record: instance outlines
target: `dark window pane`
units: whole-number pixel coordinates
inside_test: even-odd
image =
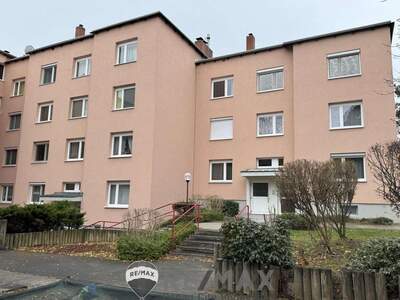
[[[72,102],[72,111],[71,116],[72,118],[81,117],[83,116],[83,100],[77,100]]]
[[[79,154],[81,154],[80,158],[82,158],[83,160],[84,156],[85,142],[83,142],[85,141],[81,142],[81,153]]]
[[[253,196],[256,197],[268,197],[268,183],[253,183]]]
[[[210,166],[212,167],[211,175],[211,179],[214,180],[222,180],[224,179],[223,175],[224,169],[224,164],[222,163],[214,163]]]
[[[259,167],[268,167],[272,166],[272,160],[270,159],[259,159],[258,162]]]
[[[227,163],[226,166],[226,180],[232,180],[232,163]]]
[[[47,121],[51,119],[50,110],[50,106],[48,105],[44,106],[41,106],[40,111],[40,121],[42,122]]]
[[[344,105],[343,108],[343,122],[344,126],[358,126],[362,125],[361,120],[361,106],[359,105]]]
[[[47,144],[37,144],[36,146],[36,150],[35,161],[46,161],[47,159],[47,148],[48,150]]]
[[[6,159],[5,164],[8,165],[14,165],[16,164],[17,156],[17,150],[15,149],[9,149],[11,150],[6,150]]]
[[[0,64],[0,80],[3,80],[4,78],[4,65]]]
[[[125,108],[129,108],[134,107],[135,93],[135,88],[126,88],[128,89],[124,89],[124,102],[123,107]]]
[[[279,166],[283,166],[284,164],[284,159],[283,158],[279,158],[278,163]]]
[[[70,143],[69,152],[69,158],[72,159],[78,159],[79,157],[79,142],[72,142]]]
[[[361,157],[357,157],[355,158],[346,158],[346,160],[352,161],[354,164],[356,170],[357,178],[359,179],[363,179],[365,178],[364,169],[364,159]]]
[[[225,81],[223,80],[221,81],[217,81],[213,82],[213,98],[221,97],[225,96]]]
[[[122,145],[121,149],[122,155],[128,155],[132,153],[132,136],[123,136],[122,139]]]

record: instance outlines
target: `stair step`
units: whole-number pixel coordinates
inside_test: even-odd
[[[200,229],[196,234],[200,235],[215,236],[222,236],[222,233],[218,231],[208,230]]]
[[[182,251],[183,252],[197,253],[201,253],[213,255],[214,253],[214,249],[202,247],[188,246],[181,245],[177,247],[177,249]]]
[[[191,236],[190,235],[189,240],[205,241],[216,242],[220,242],[222,241],[222,237],[218,236],[213,236],[203,235],[195,234]]]
[[[173,256],[182,256],[195,257],[199,257],[210,258],[214,256],[209,254],[203,253],[194,253],[181,251],[178,249],[175,250],[170,252],[169,254]]]
[[[187,239],[181,244],[184,246],[200,247],[214,249],[214,245],[217,243],[213,241],[207,241],[195,240],[191,240]]]

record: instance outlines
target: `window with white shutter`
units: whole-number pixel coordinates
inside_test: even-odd
[[[233,118],[231,117],[228,117],[224,118],[219,118],[211,119],[210,122],[210,140],[219,140],[232,139],[233,137]]]

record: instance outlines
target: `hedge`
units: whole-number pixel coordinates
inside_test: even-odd
[[[84,222],[84,213],[81,213],[79,208],[73,203],[66,201],[59,202],[54,202],[47,204],[32,204],[21,206],[14,205],[0,209],[0,219],[7,219],[7,233],[37,232],[70,228],[76,229],[82,226]]]

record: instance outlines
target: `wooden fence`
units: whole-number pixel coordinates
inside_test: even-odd
[[[126,232],[121,230],[88,229],[78,229],[74,230],[69,230],[50,231],[38,232],[6,234],[3,243],[3,247],[7,249],[15,249],[23,247],[42,246],[60,245],[95,242],[114,242],[122,235],[126,234]]]
[[[366,273],[346,271],[339,272],[339,283],[336,279],[336,287],[332,270],[327,269],[309,268],[294,268],[292,277],[291,271],[281,269],[276,267],[264,266],[257,264],[251,264],[247,262],[237,262],[227,259],[217,258],[215,262],[215,271],[214,275],[215,285],[220,292],[236,293],[236,299],[242,299],[240,295],[245,295],[250,296],[254,299],[278,299],[279,297],[290,298],[294,297],[297,300],[331,300],[335,299],[352,300],[388,300],[385,275],[381,273]]]

